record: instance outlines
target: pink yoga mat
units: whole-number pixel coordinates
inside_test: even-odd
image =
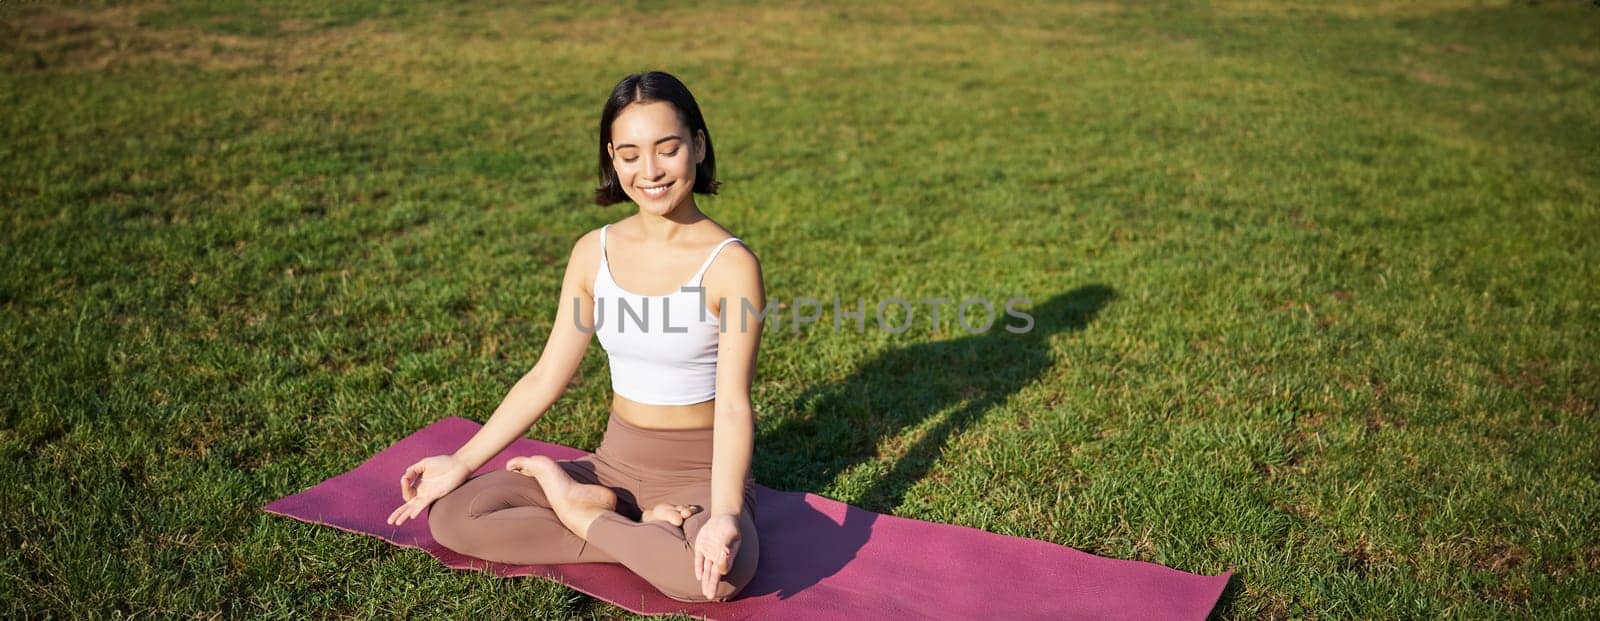
[[[401,501],[398,482],[406,467],[425,456],[453,453],[479,430],[479,423],[453,416],[437,422],[391,446],[353,470],[266,505],[265,511],[380,538],[396,545],[424,550],[452,568],[484,570],[502,576],[540,575],[639,614],[681,613],[710,619],[967,618],[1028,619],[1204,619],[1212,609],[1231,575],[1200,576],[1149,563],[1103,558],[1052,543],[995,534],[971,528],[882,515],[816,495],[758,487],[756,522],[761,544],[757,577],[733,602],[690,605],[667,598],[624,567],[614,564],[504,565],[460,555],[439,545],[430,535],[425,513],[397,528],[384,522]],[[513,456],[540,454],[570,460],[586,453],[572,448],[520,438],[477,473],[499,470]]]

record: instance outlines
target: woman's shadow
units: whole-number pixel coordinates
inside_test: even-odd
[[[1112,288],[1095,283],[1062,293],[1023,311],[1033,315],[1033,328],[1021,334],[1007,332],[1002,326],[1024,324],[1022,320],[1001,316],[987,332],[887,351],[865,362],[848,379],[810,389],[795,400],[793,416],[758,434],[754,477],[765,486],[781,489],[815,491],[824,489],[853,468],[877,457],[881,443],[918,426],[926,427],[883,476],[876,476],[840,518],[829,517],[805,502],[803,492],[766,493],[756,511],[762,527],[761,572],[745,592],[751,595],[778,592],[783,599],[839,571],[866,542],[878,512],[888,512],[901,504],[908,490],[927,474],[949,442],[996,406],[1042,376],[1055,363],[1048,337],[1083,330],[1116,295]]]

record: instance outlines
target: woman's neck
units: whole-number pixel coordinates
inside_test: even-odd
[[[690,229],[691,226],[707,219],[691,197],[664,216],[645,212],[641,209],[637,215],[637,223],[642,236],[649,242],[671,242]]]

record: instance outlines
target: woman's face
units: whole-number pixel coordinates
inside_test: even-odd
[[[691,197],[696,180],[696,167],[703,159],[703,133],[691,137],[672,104],[666,102],[633,103],[624,108],[612,122],[608,152],[623,190],[643,211],[664,216]]]

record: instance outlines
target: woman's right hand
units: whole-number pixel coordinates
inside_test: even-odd
[[[395,510],[386,520],[388,524],[397,526],[418,515],[434,501],[452,491],[464,483],[471,473],[470,469],[451,455],[438,455],[426,458],[410,466],[403,475],[401,481],[402,495],[406,502]]]

